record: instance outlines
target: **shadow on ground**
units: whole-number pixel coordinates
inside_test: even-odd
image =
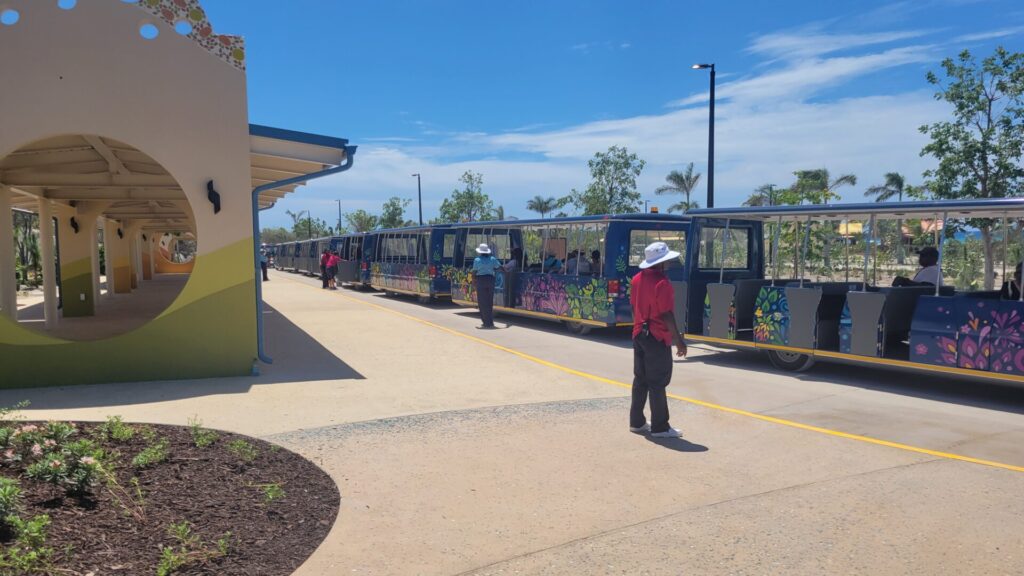
[[[1024,390],[1014,386],[952,378],[891,369],[887,370],[830,362],[818,362],[807,372],[790,375],[805,381],[829,383],[937,401],[1019,414],[1024,414]],[[760,352],[733,350],[691,357],[684,362],[697,362],[709,365],[749,370],[753,372],[775,371],[766,356]]]
[[[699,444],[693,443],[682,438],[656,438],[648,435],[644,438],[649,442],[673,451],[691,453],[705,452],[709,451],[709,447]]]
[[[113,404],[123,405],[170,401],[210,395],[247,393],[253,385],[293,383],[327,380],[364,380],[364,376],[329,351],[315,339],[270,306],[265,305],[264,317],[267,353],[276,361],[271,365],[260,365],[261,375],[187,380],[122,383],[23,389],[9,389],[0,391],[0,406],[12,406],[27,399],[32,409],[61,409],[95,407]]]

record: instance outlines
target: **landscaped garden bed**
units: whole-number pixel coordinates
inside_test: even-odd
[[[340,499],[336,486],[327,474],[297,454],[257,439],[204,429],[197,420],[187,427],[129,424],[114,416],[101,423],[39,422],[15,421],[0,413],[0,574],[137,575],[281,575],[290,574],[312,553],[327,534],[337,514]]]

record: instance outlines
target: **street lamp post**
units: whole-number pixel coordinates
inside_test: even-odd
[[[414,174],[411,175],[417,178],[418,200],[419,225],[423,226],[422,204],[421,181],[421,175],[418,173]]]
[[[710,208],[714,207],[714,142],[715,94],[715,63],[708,64],[693,64],[692,69],[710,69],[710,91],[709,114],[709,130],[707,194],[707,207]]]
[[[337,199],[336,201],[338,205],[338,218],[336,231],[339,236],[341,234],[342,226],[342,221],[341,200]]]

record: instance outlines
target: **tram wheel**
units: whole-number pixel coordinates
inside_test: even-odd
[[[811,368],[815,364],[815,359],[810,355],[778,350],[767,350],[769,359],[774,366],[781,370],[796,372],[803,372]]]
[[[587,325],[580,322],[572,321],[565,321],[565,326],[571,333],[579,335],[585,335],[590,333],[594,326]]]

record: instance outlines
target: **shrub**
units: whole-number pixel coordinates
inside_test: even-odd
[[[15,535],[14,541],[5,546],[0,548],[0,574],[49,574],[53,572],[51,564],[52,549],[45,546],[46,531],[50,523],[49,517],[45,515],[40,515],[26,521],[16,516],[10,517],[10,524]]]
[[[244,440],[239,439],[231,442],[228,446],[229,451],[239,457],[243,462],[250,463],[255,460],[258,454],[257,449],[250,443]]]
[[[214,431],[202,428],[202,422],[197,416],[189,419],[189,426],[192,438],[195,445],[200,448],[205,448],[213,444],[218,439],[218,434]]]
[[[265,504],[269,504],[276,500],[283,498],[285,496],[285,492],[279,483],[270,483],[268,484],[264,484],[258,485],[262,492]]]
[[[145,468],[166,461],[168,457],[168,442],[166,438],[161,438],[148,446],[132,459],[132,465],[138,468]]]
[[[20,510],[21,504],[21,489],[18,481],[14,479],[4,478],[0,477],[0,526],[7,527],[9,523],[9,518],[16,516]]]
[[[135,434],[135,430],[132,426],[125,424],[120,416],[108,416],[105,422],[96,428],[102,436],[102,437],[123,443],[131,440]]]
[[[26,475],[30,478],[63,487],[70,494],[84,494],[99,481],[102,452],[92,440],[82,439],[65,445],[63,449],[47,452],[26,469]]]
[[[77,433],[77,428],[73,423],[61,422],[55,422],[51,421],[46,423],[42,429],[42,433],[44,440],[51,440],[55,443],[60,444],[66,441],[72,436]]]

